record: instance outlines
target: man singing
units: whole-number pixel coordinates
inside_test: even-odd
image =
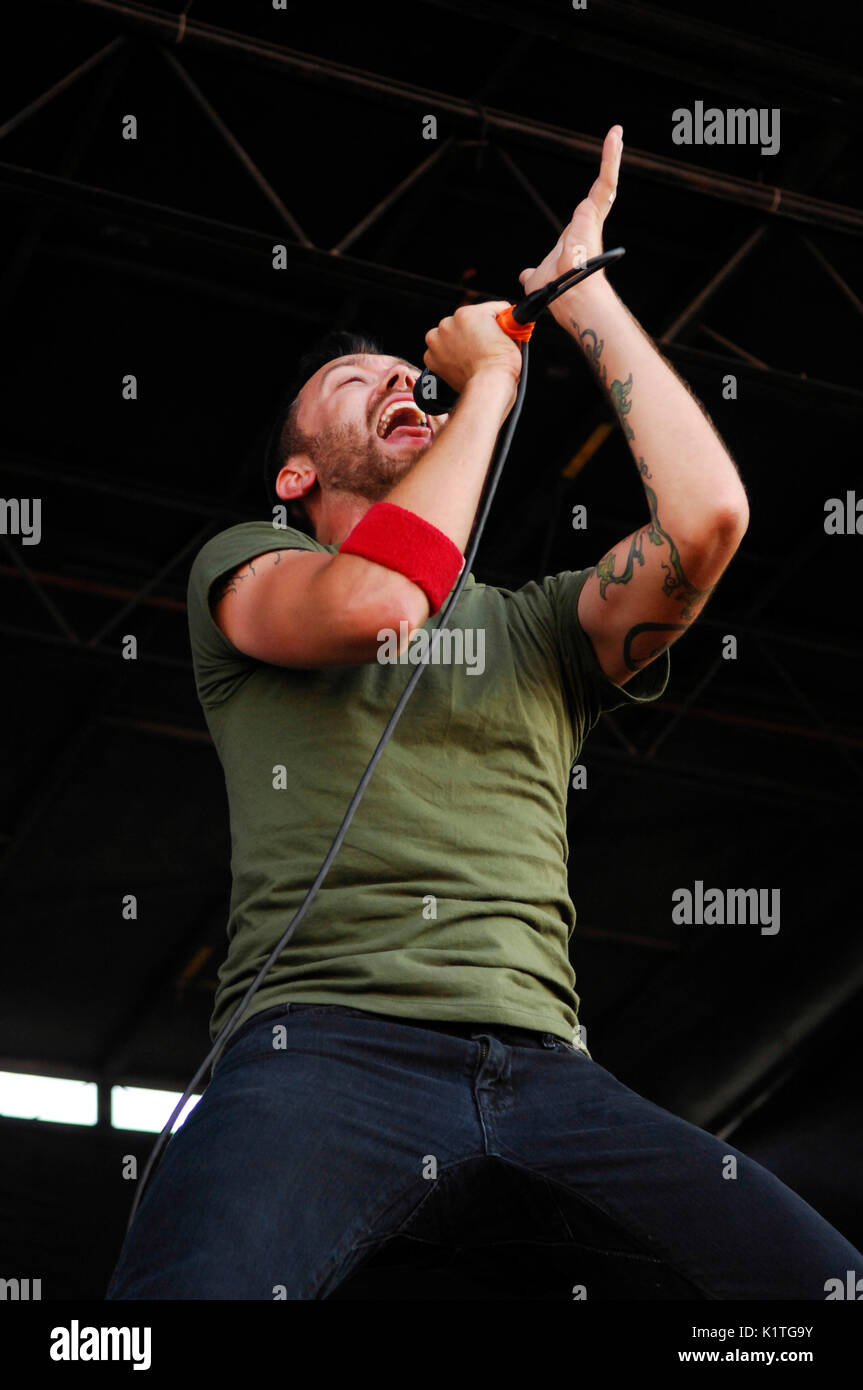
[[[375,770],[326,880],[220,1055],[202,1099],[167,1147],[123,1247],[107,1296],[114,1299],[325,1299],[391,1238],[465,1246],[517,1240],[564,1265],[545,1287],[548,1297],[704,1299],[824,1299],[826,1281],[863,1269],[860,1253],[774,1175],[722,1141],[635,1094],[599,1065],[582,1043],[567,943],[576,919],[567,884],[566,809],[569,771],[602,711],[659,697],[669,677],[668,649],[698,616],[747,530],[747,499],[733,462],[700,406],[599,273],[556,300],[550,312],[581,347],[613,402],[645,489],[648,519],[587,571],[558,573],[513,592],[468,580],[447,625],[465,637],[454,653],[483,650],[484,662],[429,662]],[[305,898],[391,712],[415,667],[401,660],[418,628],[431,632],[460,572],[498,433],[514,404],[522,355],[494,321],[499,302],[465,306],[428,333],[424,363],[460,392],[450,417],[426,418],[411,399],[418,368],[361,339],[332,339],[303,363],[274,435],[274,493],[313,534],[264,521],[234,526],[211,539],[197,555],[189,582],[189,620],[198,694],[225,774],[231,820],[233,883],[228,938],[210,1029],[214,1040]],[[602,227],[616,192],[623,131],[606,135],[599,176],[552,251],[520,280],[530,292],[601,250]],[[507,1192],[490,1224],[482,1194]]]

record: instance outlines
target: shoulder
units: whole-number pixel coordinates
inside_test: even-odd
[[[217,579],[259,555],[282,549],[297,549],[319,552],[332,550],[296,528],[279,526],[265,520],[240,523],[220,532],[206,541],[197,553],[191,567],[188,586],[189,597],[208,591]]]

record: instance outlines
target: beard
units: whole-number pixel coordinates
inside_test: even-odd
[[[322,491],[346,493],[373,502],[381,501],[429,448],[431,442],[420,447],[407,446],[403,454],[384,450],[376,435],[371,435],[360,425],[338,425],[324,429],[304,440],[304,450],[313,462]]]

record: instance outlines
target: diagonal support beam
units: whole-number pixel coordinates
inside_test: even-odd
[[[820,546],[824,538],[823,534],[809,534],[779,572],[775,573],[772,580],[762,588],[758,598],[747,611],[744,621],[751,622],[767,605],[777,593]],[[716,657],[701,678],[689,692],[679,710],[667,723],[643,754],[645,759],[652,760],[657,751],[670,735],[679,721],[691,708],[724,664],[721,655]]]
[[[803,243],[834,283],[845,296],[859,314],[863,315],[863,302],[855,292],[847,283],[823,253],[807,237],[800,237]]]
[[[53,100],[118,50],[125,42],[124,37],[120,36],[112,41],[73,70],[0,126],[0,140],[47,106]]]
[[[47,611],[55,624],[71,644],[78,646],[80,639],[59,609],[45,592],[43,587],[30,568],[26,565],[15,547],[5,537],[0,537],[3,547],[13,560],[16,567],[39,601]]]
[[[761,638],[755,638],[755,645],[773,667],[803,710],[808,714],[823,738],[831,744],[847,769],[858,784],[863,785],[863,772],[848,750],[847,741],[836,734],[835,730],[830,726],[790,674],[784,665],[769,648]]]
[[[302,245],[312,247],[313,243],[244,148],[236,138],[180,62],[168,50],[162,50],[163,58],[214,128],[265,197]]]
[[[104,638],[162,582],[189,553],[198,549],[213,530],[213,522],[207,521],[204,526],[194,533],[190,538],[138,591],[125,605],[88,640],[86,646],[99,648]]]
[[[765,237],[767,230],[767,224],[761,224],[750,235],[665,330],[659,341],[662,346],[672,343],[714,297],[721,287],[729,280]]]
[[[750,365],[759,369],[770,370],[769,365],[723,335],[704,324],[700,324],[698,330],[739,357]]]
[[[449,137],[442,145],[419,164],[404,178],[357,223],[330,250],[330,255],[340,255],[365,233],[392,206],[412,187],[445,157],[449,154],[453,146],[453,138]]]
[[[98,125],[105,107],[130,57],[129,50],[124,43],[109,44],[97,57],[101,59],[111,57],[113,61],[105,64],[83,115],[77,122],[72,138],[65,151],[58,172],[62,176],[68,178],[75,173]],[[24,278],[50,224],[54,211],[48,204],[37,207],[27,230],[0,275],[0,306],[8,307]]]
[[[508,153],[500,146],[496,144],[495,149],[498,157],[552,228],[555,234],[559,236],[565,224],[563,219],[559,218],[545,201],[532,183]]]

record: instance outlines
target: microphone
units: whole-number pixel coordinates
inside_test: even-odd
[[[419,410],[428,415],[436,416],[449,413],[453,408],[458,398],[457,393],[441,378],[425,367],[413,388],[413,398]]]
[[[617,260],[626,253],[624,247],[618,247],[590,259],[581,265],[575,267],[496,315],[496,320],[505,333],[515,341],[527,341],[533,330],[537,315],[559,296],[608,263]],[[440,377],[425,367],[413,388],[413,398],[418,408],[426,414],[436,416],[449,413],[454,407],[459,395]]]

